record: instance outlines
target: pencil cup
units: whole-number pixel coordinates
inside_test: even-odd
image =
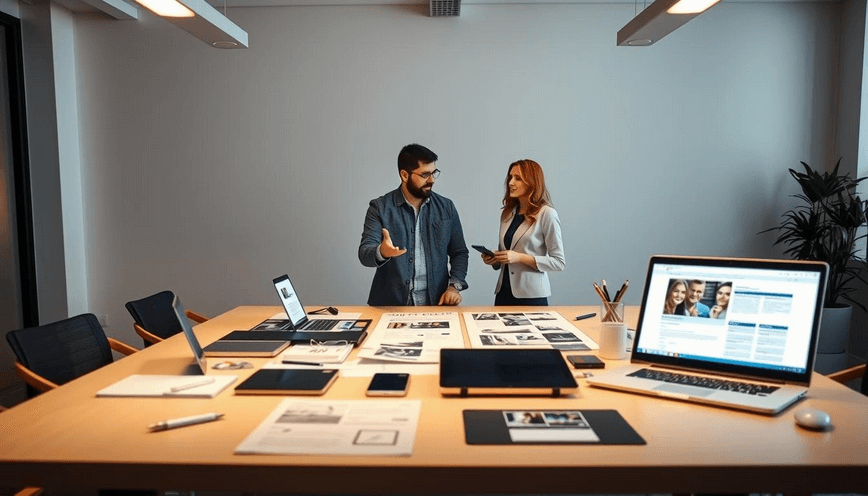
[[[618,303],[602,301],[601,304],[601,322],[623,322],[624,310],[624,304],[619,302]]]
[[[599,354],[601,358],[619,360],[627,358],[627,326],[622,322],[602,322],[601,327],[599,346]]]

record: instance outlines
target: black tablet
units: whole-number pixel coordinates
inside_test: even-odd
[[[235,393],[241,395],[252,395],[256,394],[265,395],[321,395],[325,393],[338,376],[338,370],[334,369],[260,369],[235,388]]]
[[[557,396],[577,391],[578,386],[563,358],[560,351],[551,349],[442,349],[440,357],[440,392],[444,395],[543,395]]]

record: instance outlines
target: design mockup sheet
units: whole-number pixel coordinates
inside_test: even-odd
[[[408,456],[412,454],[421,406],[420,400],[358,401],[329,401],[286,398],[272,412],[234,451],[238,454],[354,455],[383,455]]]
[[[439,359],[439,349],[444,348],[464,348],[464,341],[457,312],[434,312],[432,313],[386,313],[382,315],[374,331],[358,353],[359,358],[373,360],[412,363],[437,363]]]
[[[537,312],[485,312],[481,313],[469,312],[463,313],[465,324],[472,348],[516,347],[520,346],[550,348],[572,351],[595,350],[600,346],[557,312],[549,311]]]

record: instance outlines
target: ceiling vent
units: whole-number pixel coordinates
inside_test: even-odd
[[[429,0],[429,16],[433,17],[456,16],[460,16],[461,0]]]

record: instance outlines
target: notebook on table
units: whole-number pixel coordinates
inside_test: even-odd
[[[595,375],[587,380],[590,385],[769,414],[778,413],[805,395],[811,379],[825,291],[828,266],[820,262],[661,256],[653,256],[649,263],[636,331],[630,366]]]

